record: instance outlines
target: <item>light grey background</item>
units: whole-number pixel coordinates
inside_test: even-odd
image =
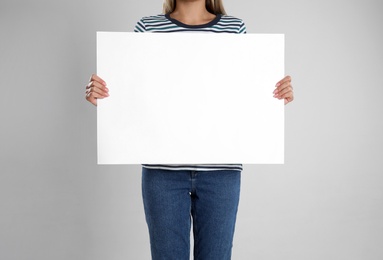
[[[271,259],[318,260],[329,259],[366,260],[383,260],[383,150],[382,84],[383,60],[383,3],[378,0],[289,1],[275,0],[254,1],[224,0],[228,14],[244,18],[249,33],[286,33],[286,73],[292,75],[296,101],[286,107],[286,165],[245,165],[242,177],[242,192],[233,251],[233,260]],[[84,99],[85,86],[90,75],[96,71],[96,31],[132,31],[137,20],[143,16],[161,13],[162,1],[113,0],[109,1],[30,1],[0,0],[0,78],[1,86],[0,119],[0,260],[74,259],[91,260],[150,259],[150,251],[140,192],[140,166],[97,166],[96,161],[96,109]]]

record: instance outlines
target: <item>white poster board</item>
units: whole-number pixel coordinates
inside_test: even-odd
[[[98,164],[199,164],[230,163],[255,164],[284,164],[284,101],[273,97],[274,85],[284,77],[284,34],[224,34],[202,33],[144,33],[122,32],[97,32],[97,74],[106,81],[110,97],[98,100],[97,115]]]

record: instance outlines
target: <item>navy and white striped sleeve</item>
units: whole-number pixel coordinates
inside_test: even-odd
[[[242,19],[241,21],[239,29],[239,32],[237,33],[242,34],[246,34],[247,33],[246,30],[246,26],[244,22],[243,21]]]
[[[146,27],[144,22],[143,19],[140,19],[136,24],[134,28],[134,32],[146,32]]]

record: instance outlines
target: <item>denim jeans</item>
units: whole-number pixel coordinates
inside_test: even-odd
[[[240,171],[230,170],[195,171],[183,170],[177,171],[171,170],[149,169],[142,167],[142,191],[145,214],[149,231],[152,260],[190,260],[190,230],[193,225],[194,249],[194,260],[231,260],[232,245],[240,191]]]

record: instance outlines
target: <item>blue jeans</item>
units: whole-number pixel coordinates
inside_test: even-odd
[[[146,220],[149,230],[152,260],[190,260],[190,238],[191,218],[193,222],[194,254],[194,260],[231,260],[232,245],[240,191],[240,171],[230,170],[196,171],[182,170],[182,171],[150,169],[142,167],[142,191]]]

